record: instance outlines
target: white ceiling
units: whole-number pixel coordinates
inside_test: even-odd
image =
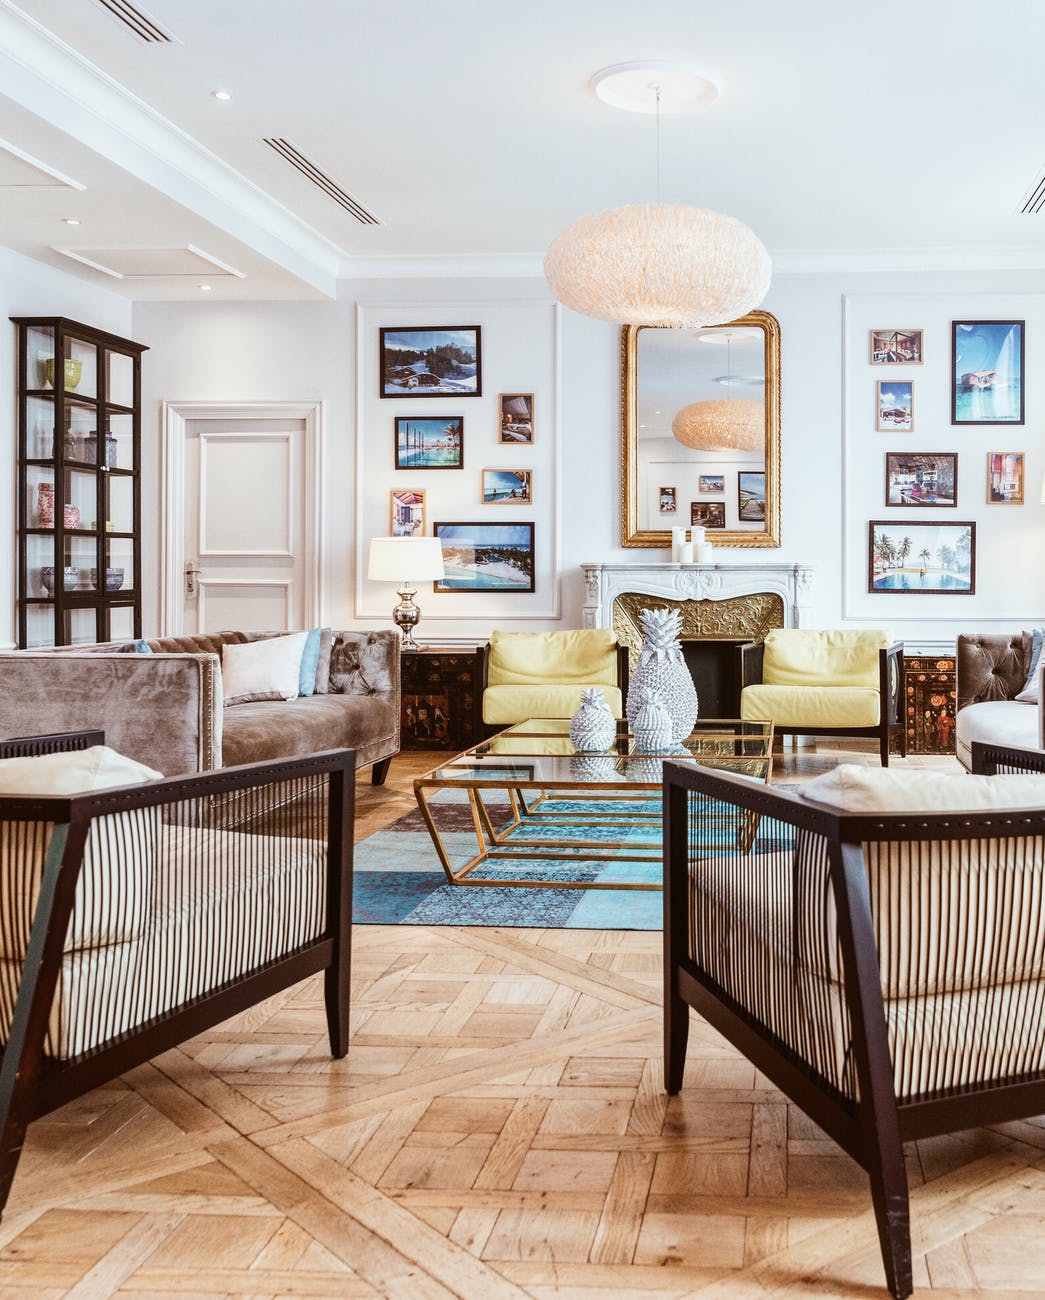
[[[76,210],[83,244],[193,244],[247,274],[215,285],[215,294],[250,298],[328,292],[338,276],[438,268],[532,270],[557,229],[587,211],[656,197],[654,121],[614,109],[594,98],[587,81],[603,65],[635,58],[681,59],[718,84],[720,97],[700,115],[663,118],[661,197],[724,210],[750,223],[784,267],[838,260],[1041,265],[1045,259],[1045,218],[1017,212],[1045,161],[1040,63],[1045,36],[1045,6],[1038,0],[930,0],[893,7],[826,0],[740,0],[714,5],[694,0],[457,0],[448,6],[424,0],[151,0],[139,6],[177,37],[175,44],[145,44],[131,35],[95,0],[0,1],[0,137],[87,185],[81,195],[0,192],[0,241],[51,261],[48,245],[72,241],[57,217]],[[266,136],[283,136],[384,223],[363,227],[262,143]],[[196,285],[145,285],[123,285],[132,296],[188,296]],[[234,95],[227,104],[210,96],[220,86]]]

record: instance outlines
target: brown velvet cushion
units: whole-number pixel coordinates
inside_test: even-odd
[[[1029,668],[1032,640],[1031,633],[1023,632],[1009,635],[963,634],[957,638],[956,675],[958,711],[972,703],[1013,699],[1023,687]]]
[[[159,638],[146,642],[154,653],[211,653],[220,656],[222,647],[226,644],[243,644],[250,640],[254,639],[253,635],[240,632],[228,631],[205,635]]]
[[[394,734],[398,719],[396,709],[390,701],[360,696],[327,694],[286,701],[243,704],[225,712],[221,763],[226,766],[307,755],[323,750],[348,747],[356,749],[360,764],[370,760],[370,753],[383,745],[387,753],[387,739]]]
[[[328,628],[322,628],[321,632],[319,656],[317,664],[315,693],[320,694],[330,693],[330,668],[334,637],[332,630]]]
[[[389,668],[387,647],[384,639],[378,639],[374,634],[358,634],[352,637],[337,633],[332,650],[330,665],[330,691],[335,693],[370,696],[378,694],[388,695],[394,688]]]

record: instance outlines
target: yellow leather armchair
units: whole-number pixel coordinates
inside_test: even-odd
[[[614,716],[623,718],[627,684],[627,648],[620,645],[609,628],[552,632],[494,632],[482,652],[482,719],[486,732],[498,730],[529,718],[570,718],[580,705],[582,690],[600,686]]]
[[[893,643],[889,633],[880,629],[842,630],[776,629],[767,634],[764,643],[742,649],[741,717],[747,719],[772,718],[777,734],[859,736],[878,738],[882,765],[888,767],[890,736],[898,730],[901,756],[907,754],[902,704],[903,643]]]

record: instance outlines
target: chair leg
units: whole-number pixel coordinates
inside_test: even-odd
[[[338,952],[334,962],[324,973],[324,996],[331,1056],[336,1059],[341,1059],[347,1054],[349,1045],[350,1007],[350,940],[346,935],[338,945]]]
[[[373,764],[372,769],[371,782],[373,786],[380,786],[384,784],[390,764],[392,756],[391,755]]]
[[[877,1154],[879,1159],[869,1171],[874,1209],[883,1263],[888,1289],[895,1300],[904,1300],[912,1294],[913,1284],[908,1187],[902,1149],[898,1144],[895,1150],[887,1151],[879,1147]]]
[[[882,767],[887,768],[889,765],[890,730],[887,723],[880,731],[880,755]]]
[[[673,983],[672,972],[668,972],[665,979],[664,1012],[664,1067],[665,1089],[669,1095],[677,1095],[682,1089],[687,1050],[690,1020],[690,1008],[684,1000],[673,993],[670,987]]]

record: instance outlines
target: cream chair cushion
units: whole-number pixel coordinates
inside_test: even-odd
[[[879,650],[888,647],[893,640],[886,630],[831,630],[775,629],[766,635],[763,663],[763,682],[768,685],[793,686],[879,687]]]
[[[1024,703],[1013,700],[994,700],[971,704],[958,711],[956,721],[956,745],[958,758],[967,769],[972,764],[971,745],[974,740],[998,745],[1037,749],[1041,746],[1039,708],[1031,703]]]
[[[530,718],[570,718],[581,705],[583,690],[593,686],[599,687],[613,715],[618,718],[623,717],[623,701],[620,689],[597,682],[588,682],[578,685],[505,685],[488,687],[483,696],[483,720],[489,724],[508,724]]]
[[[580,705],[582,691],[596,686],[602,689],[609,708],[617,718],[623,715],[623,698],[617,683],[617,641],[610,628],[539,633],[518,633],[494,631],[491,636],[486,689],[483,696],[483,720],[488,724],[509,724],[529,718],[570,718]]]
[[[744,688],[741,695],[741,718],[753,720],[771,718],[777,726],[794,726],[852,728],[878,726],[880,716],[880,694],[878,690],[861,687],[776,685],[756,684]]]
[[[953,775],[927,771],[903,771],[842,763],[830,771],[800,786],[799,791],[804,798],[831,805],[846,813],[984,811],[1007,809],[1045,809],[1045,774],[1006,774],[990,776]]]

